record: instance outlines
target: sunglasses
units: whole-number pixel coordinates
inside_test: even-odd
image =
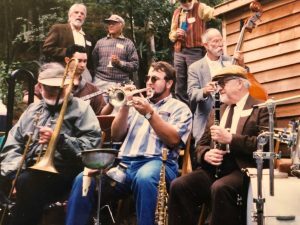
[[[238,79],[240,78],[234,77],[231,78],[218,80],[220,81],[216,82],[218,83],[216,84],[222,88],[224,88],[229,81]]]
[[[145,78],[145,82],[148,82],[150,78],[151,83],[154,83],[159,80],[165,80],[165,78],[160,78],[156,76],[146,76]]]

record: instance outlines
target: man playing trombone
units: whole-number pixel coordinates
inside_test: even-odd
[[[40,73],[38,79],[38,84],[41,91],[42,99],[40,102],[31,104],[23,114],[17,123],[10,131],[5,145],[0,155],[1,180],[5,178],[12,183],[16,193],[16,206],[11,221],[11,225],[36,225],[41,218],[44,206],[50,203],[58,200],[70,191],[71,186],[73,179],[82,169],[81,160],[78,155],[82,150],[94,148],[99,144],[101,135],[98,121],[92,109],[88,103],[73,97],[68,93],[69,89],[67,89],[70,79],[66,78],[63,84],[64,67],[57,63],[44,64],[44,69]],[[39,158],[41,152],[47,151],[50,146],[55,129],[57,124],[61,125],[61,131],[58,135],[52,147],[55,149],[53,161],[54,166],[58,173],[51,173],[46,170],[40,169],[36,170],[31,168]],[[61,118],[61,113],[63,107],[62,103],[67,101],[67,108]],[[28,143],[27,138],[32,141]],[[59,85],[63,85],[61,90]]]
[[[126,164],[128,167],[126,171],[126,179],[124,183],[118,183],[113,187],[106,185],[102,188],[103,198],[111,199],[133,194],[135,200],[137,220],[138,225],[153,225],[157,198],[158,185],[159,181],[162,162],[161,156],[163,147],[169,149],[168,159],[166,165],[166,180],[168,184],[177,176],[178,165],[177,162],[179,148],[184,146],[191,131],[192,121],[192,117],[191,112],[185,104],[171,97],[171,93],[174,87],[176,78],[175,71],[171,65],[165,62],[156,62],[151,65],[146,80],[146,86],[153,95],[149,101],[143,97],[137,97],[133,96],[130,101],[132,103],[132,107],[125,104],[121,107],[114,120],[112,126],[112,136],[115,141],[123,141],[119,154],[122,163]],[[79,225],[86,224],[92,211],[94,195],[95,183],[92,183],[87,197],[82,197],[82,174],[76,178],[68,203],[67,216],[67,225]]]

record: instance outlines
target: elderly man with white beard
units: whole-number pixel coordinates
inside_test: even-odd
[[[85,21],[87,14],[87,10],[85,5],[81,3],[76,3],[71,6],[68,13],[68,23],[64,24],[55,24],[51,27],[42,47],[42,51],[46,58],[46,62],[58,62],[64,65],[65,63],[64,59],[66,55],[67,48],[75,44],[85,47],[88,55],[87,69],[83,72],[82,76],[87,82],[92,82],[92,77],[90,72],[88,72],[92,70],[92,60],[91,56],[92,48],[92,42],[90,37],[83,31],[82,27]]]
[[[202,37],[202,42],[207,52],[205,56],[201,59],[197,61],[190,65],[188,69],[188,95],[190,100],[191,108],[194,114],[193,127],[193,137],[195,140],[195,144],[199,141],[204,131],[206,124],[208,120],[208,116],[211,110],[213,103],[213,94],[215,90],[215,82],[211,81],[214,75],[217,70],[223,67],[231,64],[231,57],[223,55],[223,38],[219,30],[213,28],[209,28],[203,33]],[[245,67],[244,63],[243,54],[240,52],[235,52],[233,57],[235,58],[240,66]]]
[[[58,105],[56,105],[56,99],[60,89],[60,85],[63,81],[64,68],[59,63],[50,63],[44,65],[39,75],[38,80],[41,91],[42,99],[40,102],[31,104],[23,114],[17,123],[10,131],[5,145],[0,155],[0,185],[10,185],[16,181],[16,207],[12,217],[11,225],[37,225],[41,218],[44,206],[52,202],[58,201],[70,191],[73,179],[83,168],[79,154],[82,150],[95,148],[99,145],[101,136],[99,124],[96,116],[88,102],[75,98],[71,95],[66,100],[67,89],[70,79],[66,79],[61,94]],[[54,145],[55,150],[54,159],[54,166],[59,174],[29,168],[35,164],[39,156],[40,152],[44,153],[46,147],[50,141],[57,122],[62,123],[62,127]],[[69,102],[62,121],[58,121],[62,104],[64,100]],[[33,141],[29,144],[28,152],[23,156],[27,140],[30,135]],[[23,157],[25,157],[21,172],[16,180],[16,174]],[[4,190],[1,186],[0,190]]]

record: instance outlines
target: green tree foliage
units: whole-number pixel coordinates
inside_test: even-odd
[[[168,0],[84,0],[80,1],[70,0],[28,0],[24,1],[14,0],[1,0],[0,5],[4,10],[0,17],[0,31],[2,35],[0,37],[0,63],[3,63],[3,72],[1,76],[9,71],[15,61],[19,61],[21,66],[26,62],[26,65],[30,67],[30,61],[39,61],[41,58],[41,47],[48,31],[51,25],[55,23],[62,23],[67,22],[67,13],[70,6],[75,3],[82,2],[88,7],[88,13],[86,21],[84,25],[84,30],[92,36],[95,41],[106,35],[106,27],[103,20],[113,14],[118,14],[126,20],[125,35],[134,41],[139,53],[140,60],[140,67],[139,76],[142,81],[149,65],[154,60],[161,60],[172,61],[172,43],[169,41],[168,36],[172,14],[177,5],[171,5]],[[202,0],[202,2],[212,6],[222,2],[222,0]],[[216,26],[219,24],[214,22],[208,26]],[[151,41],[156,44],[151,49]]]

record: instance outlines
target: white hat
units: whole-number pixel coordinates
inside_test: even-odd
[[[57,86],[57,87],[61,86],[63,79],[64,71],[64,67],[58,63],[46,63],[48,64],[44,64],[41,69],[38,78],[38,82],[44,85],[51,86]],[[67,77],[64,82],[64,85],[68,85],[70,82],[71,81],[69,77]]]
[[[106,22],[111,21],[113,21],[121,23],[124,25],[125,23],[124,19],[120,16],[115,14],[111,15],[109,18],[105,19]]]

